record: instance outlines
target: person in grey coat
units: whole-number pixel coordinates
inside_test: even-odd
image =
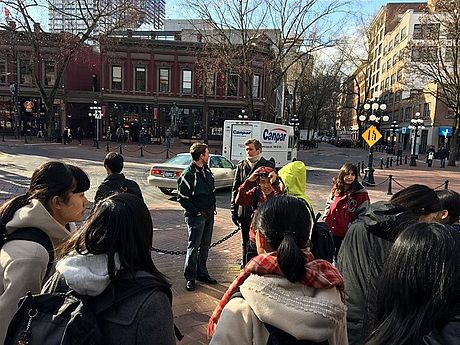
[[[148,279],[153,286],[130,296],[98,316],[98,324],[101,330],[103,340],[105,345],[126,344],[146,345],[154,343],[156,345],[171,345],[176,344],[172,310],[170,285],[163,274],[155,266],[152,260],[150,251],[153,235],[153,226],[151,217],[147,207],[141,199],[129,193],[117,193],[98,203],[87,221],[71,238],[64,246],[61,256],[56,265],[56,273],[46,284],[42,292],[63,292],[70,289],[82,295],[93,297],[97,304],[97,297],[107,289],[123,291]]]

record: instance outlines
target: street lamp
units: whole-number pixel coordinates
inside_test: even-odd
[[[396,120],[395,119],[391,125],[390,124],[391,136],[391,154],[395,155],[394,145],[396,133],[397,128],[398,130],[398,125]]]
[[[238,118],[241,119],[248,119],[248,114],[247,116],[246,111],[247,110],[243,109],[241,110],[241,114],[238,115]]]
[[[298,114],[294,114],[291,118],[289,124],[294,127],[294,134],[296,139],[298,139],[299,125],[300,125],[298,116],[296,115]]]
[[[99,148],[99,121],[102,117],[102,108],[98,103],[96,100],[93,101],[94,105],[90,107],[90,111],[88,115],[91,116],[89,117],[94,116],[95,122],[95,127],[96,131],[95,136],[95,143],[98,150]]]
[[[416,151],[417,137],[418,131],[419,129],[423,129],[425,128],[423,119],[419,117],[421,116],[420,112],[416,112],[414,117],[411,119],[410,124],[408,127],[412,130],[414,130],[413,145],[412,153],[410,162],[409,166],[416,166],[416,160],[418,155]]]
[[[364,123],[367,119],[369,126],[374,125],[378,128],[381,121],[385,122],[389,120],[389,117],[386,115],[380,116],[379,112],[382,112],[386,110],[387,106],[383,103],[378,100],[375,93],[373,99],[366,101],[363,107],[368,116],[363,114],[359,116],[359,120]],[[363,183],[368,186],[374,186],[375,184],[374,176],[373,159],[373,145],[369,149],[369,155],[368,166],[365,170],[365,176],[363,180]]]

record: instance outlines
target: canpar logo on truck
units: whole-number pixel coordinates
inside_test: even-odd
[[[287,131],[281,128],[273,128],[271,131],[267,129],[266,128],[263,132],[263,139],[269,141],[273,141],[276,143],[280,141],[286,141]]]
[[[233,135],[242,136],[247,136],[251,134],[253,132],[250,130],[235,129],[232,131]]]

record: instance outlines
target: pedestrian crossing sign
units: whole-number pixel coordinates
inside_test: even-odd
[[[379,141],[382,136],[380,132],[378,130],[374,125],[371,125],[362,135],[363,139],[365,140],[369,147],[371,147],[376,143]]]

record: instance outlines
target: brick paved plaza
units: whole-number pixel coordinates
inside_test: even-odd
[[[154,261],[159,269],[167,275],[173,284],[174,302],[173,306],[176,323],[186,337],[180,344],[208,344],[205,334],[206,325],[210,314],[230,283],[239,272],[239,264],[241,245],[240,233],[210,250],[210,256],[208,265],[210,273],[219,281],[218,285],[197,284],[196,292],[186,292],[183,274],[184,255],[153,254]],[[89,141],[82,146],[36,142],[25,146],[22,141],[8,140],[4,143],[0,143],[0,202],[20,193],[27,187],[28,180],[34,168],[41,162],[48,159],[59,159],[78,164],[88,171],[92,181],[91,190],[87,193],[89,200],[93,198],[95,190],[104,177],[101,167],[101,162],[106,152],[104,143],[98,151]],[[150,162],[164,160],[165,153],[162,146],[148,146],[144,152],[144,157],[140,157],[140,151],[137,145],[123,146],[126,164],[125,171],[127,176],[136,179],[141,185],[145,199],[151,211],[154,224],[154,247],[175,251],[183,251],[186,246],[186,229],[180,205],[171,197],[165,196],[145,183]],[[346,160],[355,163],[367,160],[367,150],[337,148],[328,144],[321,144],[318,149],[299,152],[299,159],[305,162],[308,167],[307,184],[307,192],[317,211],[322,211],[330,188],[331,179]],[[414,183],[422,183],[434,188],[443,188],[445,180],[449,180],[449,187],[460,192],[459,167],[439,168],[439,161],[435,161],[432,168],[428,168],[421,159],[416,168],[405,165],[384,169],[376,168],[375,179],[377,184],[383,182],[390,174],[394,177],[393,192]],[[229,209],[230,191],[226,190],[217,193],[218,207],[214,230],[213,242],[220,239],[236,228],[231,222]],[[374,188],[368,188],[371,201],[386,200],[390,197],[387,194],[388,181]],[[187,151],[188,146],[177,144],[171,149],[174,153]],[[386,160],[387,154],[375,153],[375,164],[384,156]],[[119,149],[113,143],[112,148]],[[213,152],[220,149],[212,148]]]

